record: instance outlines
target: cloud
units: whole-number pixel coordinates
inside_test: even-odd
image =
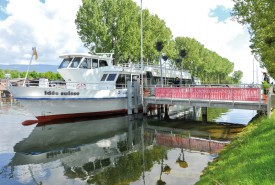
[[[235,64],[235,70],[243,70],[244,76],[242,80],[244,83],[248,83],[252,82],[253,70],[253,58],[249,46],[250,44],[249,39],[250,37],[246,27],[228,18],[220,22],[220,18],[217,14],[213,14],[213,11],[220,9],[227,11],[233,8],[234,4],[233,0],[206,0],[208,1],[194,0],[190,1],[184,0],[170,0],[169,2],[166,0],[143,0],[143,8],[149,9],[151,13],[156,14],[165,21],[167,26],[171,29],[174,37],[182,36],[183,37],[190,37],[195,39],[205,46],[207,48],[228,59]],[[139,6],[140,4],[140,0],[134,0]]]
[[[24,64],[28,64],[31,56],[33,46],[37,47],[39,57],[38,61],[39,63],[54,64],[56,65],[60,63],[58,57],[61,53],[70,52],[87,52],[77,33],[74,21],[76,17],[76,13],[81,3],[81,0],[45,0],[47,1],[29,0],[25,1],[19,0],[10,0],[5,9],[6,13],[11,15],[4,20],[0,21],[0,64],[12,64],[17,63]]]

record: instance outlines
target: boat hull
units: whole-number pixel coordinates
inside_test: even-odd
[[[60,119],[73,117],[94,116],[107,115],[123,113],[127,113],[127,100],[119,98],[121,99],[100,99],[92,100],[94,99],[78,100],[32,100],[27,101],[21,100],[22,104],[30,111],[32,112],[39,122],[52,120],[56,119]]]
[[[78,90],[70,90],[70,95],[64,95],[64,91],[69,92],[68,90],[53,89],[31,88],[14,87],[10,89],[15,99],[21,102],[23,106],[33,114],[38,120],[38,122],[43,122],[58,119],[68,118],[72,117],[95,116],[117,114],[122,114],[127,112],[127,98],[125,93],[119,92],[115,92],[115,90],[104,91]],[[50,95],[44,92],[55,92]],[[120,96],[116,95],[119,94]]]

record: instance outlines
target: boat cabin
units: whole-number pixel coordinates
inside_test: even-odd
[[[145,86],[157,86],[161,84],[161,71],[160,66],[154,64],[150,64],[144,65],[143,71],[140,65],[133,63],[113,65],[113,60],[112,53],[106,53],[91,55],[93,54],[77,53],[73,53],[69,54],[59,56],[63,59],[57,70],[66,82],[67,87],[73,88],[76,84],[86,84],[84,88],[91,88],[91,86],[103,86],[99,88],[108,89],[121,89],[126,88],[127,81],[140,80],[142,74],[143,76]],[[193,82],[190,72],[185,70],[181,71],[170,65],[165,65],[162,71],[163,77],[163,85],[168,86],[173,85],[176,77],[182,77],[182,85],[186,85],[193,84]]]
[[[63,59],[57,70],[66,82],[94,83],[100,81],[102,74],[104,68],[113,68],[112,59],[113,61],[112,54],[110,53],[98,54],[94,55],[88,54],[73,53],[71,54],[62,55],[59,57]]]

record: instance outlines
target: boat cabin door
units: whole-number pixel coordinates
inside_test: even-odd
[[[145,87],[146,86],[151,86],[156,84],[155,79],[151,71],[147,71],[146,74],[146,78],[144,78]]]

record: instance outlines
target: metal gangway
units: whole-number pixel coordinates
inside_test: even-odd
[[[212,85],[202,85],[198,86],[193,85],[177,87],[169,86],[171,87],[161,87],[153,86],[146,88],[150,91],[149,95],[144,97],[144,104],[146,105],[150,104],[165,105],[182,105],[188,107],[203,107],[205,108],[210,107],[219,108],[240,109],[255,110],[264,111],[268,117],[270,116],[271,108],[274,107],[271,103],[273,91],[272,86],[270,89],[268,95],[262,95],[261,85],[241,85],[237,86],[229,85]]]

